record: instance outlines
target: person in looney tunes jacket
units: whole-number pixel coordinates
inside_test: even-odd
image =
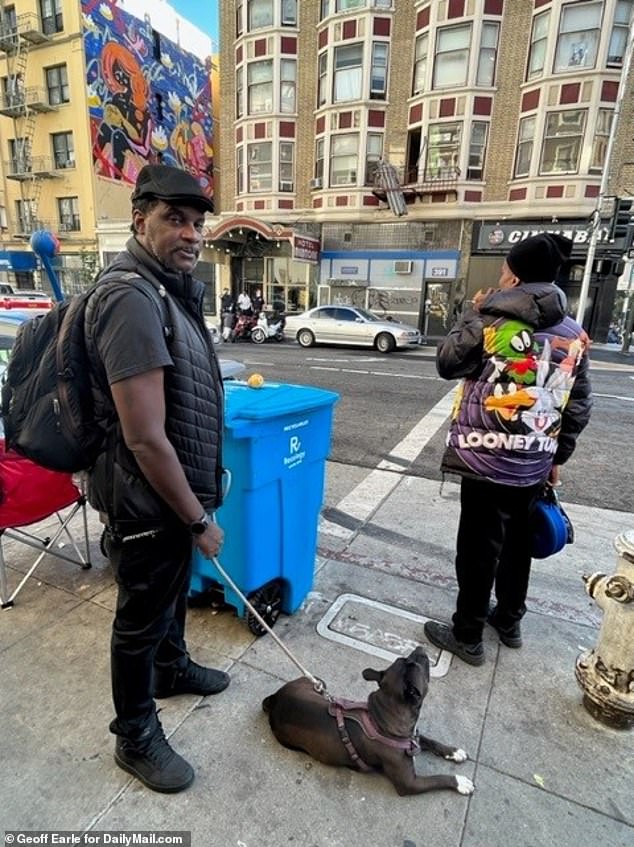
[[[470,308],[438,346],[437,370],[444,379],[460,378],[441,470],[461,475],[461,507],[455,564],[458,587],[457,602],[451,625],[430,621],[424,627],[428,641],[475,666],[485,662],[482,634],[486,621],[492,624],[505,646],[517,648],[522,644],[520,621],[525,613],[531,563],[530,548],[530,514],[545,484],[558,484],[560,467],[572,456],[578,436],[588,423],[592,403],[588,369],[589,336],[566,312],[565,294],[553,283],[563,262],[571,255],[572,241],[560,235],[545,233],[524,240],[512,248],[502,266],[499,288],[477,293]],[[496,606],[490,607],[491,593],[495,592]]]

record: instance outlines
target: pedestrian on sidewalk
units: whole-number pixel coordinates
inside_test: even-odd
[[[89,353],[109,390],[94,389],[107,424],[106,446],[89,475],[89,500],[107,519],[107,549],[119,589],[111,642],[112,691],[116,716],[109,728],[116,737],[115,762],[151,789],[171,793],[186,789],[195,777],[192,767],[169,746],[159,721],[154,699],[187,693],[205,696],[223,691],[230,682],[227,673],[195,664],[187,654],[184,633],[193,544],[208,558],[218,554],[224,533],[208,516],[221,502],[221,452],[223,389],[218,363],[202,314],[204,285],[191,276],[200,254],[205,212],[214,209],[195,178],[178,168],[149,164],[140,171],[132,197],[132,236],[107,271],[122,274],[91,298],[87,309],[86,337]],[[132,278],[149,280],[146,293]]]
[[[520,621],[525,613],[531,563],[530,515],[545,484],[558,485],[560,467],[572,456],[577,438],[590,418],[591,392],[588,371],[589,340],[584,330],[566,314],[565,295],[553,282],[572,249],[572,240],[556,234],[539,234],[513,246],[503,263],[498,288],[476,293],[472,305],[437,348],[437,370],[444,379],[460,379],[441,470],[461,475],[461,507],[455,563],[459,594],[451,625],[428,621],[424,631],[431,644],[451,652],[471,665],[482,665],[485,660],[482,638],[485,622],[491,623],[504,645],[517,649],[522,644]],[[489,607],[493,590],[497,605]]]

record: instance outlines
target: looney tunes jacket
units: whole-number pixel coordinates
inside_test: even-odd
[[[463,378],[457,390],[446,448],[441,467],[444,472],[479,478],[511,486],[529,486],[546,480],[553,464],[562,465],[573,453],[577,438],[588,422],[592,403],[588,369],[589,337],[576,322],[565,314],[565,295],[554,283],[522,283],[514,288],[493,291],[482,303],[478,311],[468,310],[437,348],[437,371],[445,379]]]

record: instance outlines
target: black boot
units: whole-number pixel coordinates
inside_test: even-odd
[[[163,699],[175,695],[187,693],[205,696],[219,693],[229,686],[230,679],[229,675],[222,671],[211,668],[206,668],[188,659],[188,665],[182,670],[178,671],[155,668],[154,677],[154,688],[153,697]]]
[[[117,765],[140,780],[143,784],[152,790],[163,793],[177,793],[187,788],[194,780],[194,769],[178,754],[169,745],[159,720],[155,713],[146,728],[138,737],[133,739],[117,735],[114,758]],[[113,730],[114,721],[110,729]]]

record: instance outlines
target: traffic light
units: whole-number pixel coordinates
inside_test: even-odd
[[[626,247],[634,235],[634,201],[631,199],[617,198],[610,236],[611,240],[626,239]]]

